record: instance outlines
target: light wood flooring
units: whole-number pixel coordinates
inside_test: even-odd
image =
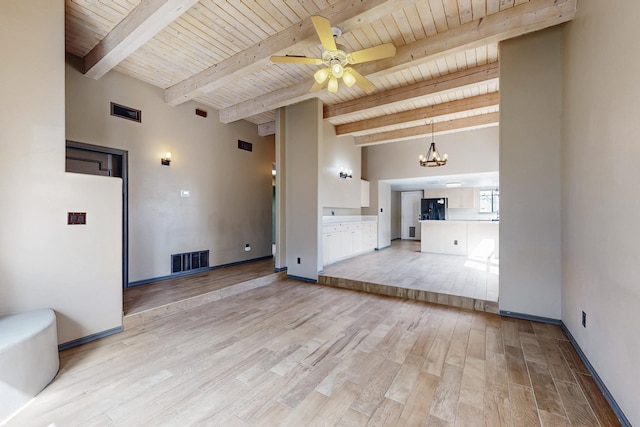
[[[198,273],[170,278],[128,288],[123,291],[123,309],[125,316],[184,300],[244,282],[269,275],[274,272],[274,260],[271,258],[209,270]]]
[[[396,287],[426,291],[442,294],[459,296],[493,302],[498,302],[499,260],[492,257],[445,255],[420,252],[420,242],[409,240],[394,240],[390,247],[379,251],[374,251],[325,266],[323,275]]]
[[[354,286],[359,283],[348,283],[343,286],[352,289],[373,291],[372,284],[379,284],[388,288],[383,294],[394,295],[459,307],[473,308],[479,300],[498,302],[498,260],[492,258],[481,260],[459,256],[420,253],[420,242],[405,240],[392,241],[391,247],[380,251],[374,251],[326,266],[320,281],[330,285],[333,277],[355,282],[367,282],[368,286]],[[226,289],[272,275],[274,271],[274,259],[267,259],[158,281],[125,289],[123,296],[123,310],[129,325],[133,315],[143,318],[159,315],[150,312],[155,309],[156,313],[171,312],[172,305],[176,310],[190,307],[226,296]],[[429,298],[400,291],[387,291],[394,287],[429,292]],[[467,297],[471,299],[468,305],[453,298],[447,298],[446,295]],[[497,312],[497,303],[483,311]],[[258,282],[247,287],[262,285]],[[209,299],[202,299],[206,295],[211,295]]]
[[[7,426],[314,426],[423,426],[606,426],[619,424],[560,327],[479,312],[298,282],[284,279],[262,287],[139,325],[117,334],[61,353],[61,369],[56,378],[28,407],[8,422]]]

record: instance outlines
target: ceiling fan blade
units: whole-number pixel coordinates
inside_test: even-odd
[[[390,57],[395,56],[396,52],[396,47],[391,43],[388,43],[374,47],[353,52],[350,54],[352,61],[349,62],[353,64],[371,61]]]
[[[311,58],[303,56],[293,56],[286,55],[288,56],[270,56],[270,60],[275,63],[286,63],[307,64],[318,65],[323,63],[321,59],[317,58]]]
[[[359,86],[364,92],[368,94],[374,91],[375,87],[373,83],[356,71],[350,67],[349,72],[354,77],[356,81],[355,84]]]
[[[327,83],[328,79],[324,82],[321,84],[316,83],[315,81],[309,92],[317,92],[321,90]]]
[[[327,51],[336,51],[337,47],[333,36],[333,32],[331,28],[331,25],[329,20],[321,16],[311,16],[311,19],[323,47]]]

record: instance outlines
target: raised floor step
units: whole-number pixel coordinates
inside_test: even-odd
[[[138,326],[146,322],[148,322],[212,302],[253,289],[268,285],[276,281],[286,277],[286,272],[278,272],[264,276],[248,280],[208,292],[141,311],[125,315],[123,319],[123,328],[126,329]]]

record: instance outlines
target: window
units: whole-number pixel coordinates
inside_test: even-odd
[[[479,212],[484,213],[499,213],[499,189],[483,189],[479,191],[480,207]]]

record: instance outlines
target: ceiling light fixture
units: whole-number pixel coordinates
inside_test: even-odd
[[[370,93],[375,90],[375,86],[369,80],[353,69],[350,65],[392,57],[396,54],[396,47],[391,43],[387,43],[373,47],[347,53],[345,48],[335,43],[342,33],[338,27],[331,27],[329,20],[321,16],[311,16],[311,20],[322,45],[322,51],[321,58],[312,58],[300,55],[270,56],[271,61],[277,63],[289,63],[319,65],[325,65],[314,73],[315,83],[310,92],[320,91],[327,83],[329,91],[334,93],[338,91],[340,78],[348,88],[358,85],[365,93]]]
[[[347,87],[351,87],[357,83],[357,73],[350,67],[346,67],[349,63],[350,59],[350,55],[346,54],[343,50],[338,49],[337,51],[331,52],[325,51],[323,55],[323,62],[328,67],[317,70],[314,74],[314,78],[318,85],[323,85],[328,80],[328,91],[334,93],[338,91],[339,81],[341,78]]]
[[[462,185],[462,183],[460,182],[448,182],[444,185],[447,187],[461,187]]]
[[[436,167],[443,166],[447,163],[448,157],[446,153],[442,158],[435,145],[434,138],[434,123],[432,119],[431,124],[431,142],[426,156],[420,155],[419,160],[419,165],[423,167]]]

